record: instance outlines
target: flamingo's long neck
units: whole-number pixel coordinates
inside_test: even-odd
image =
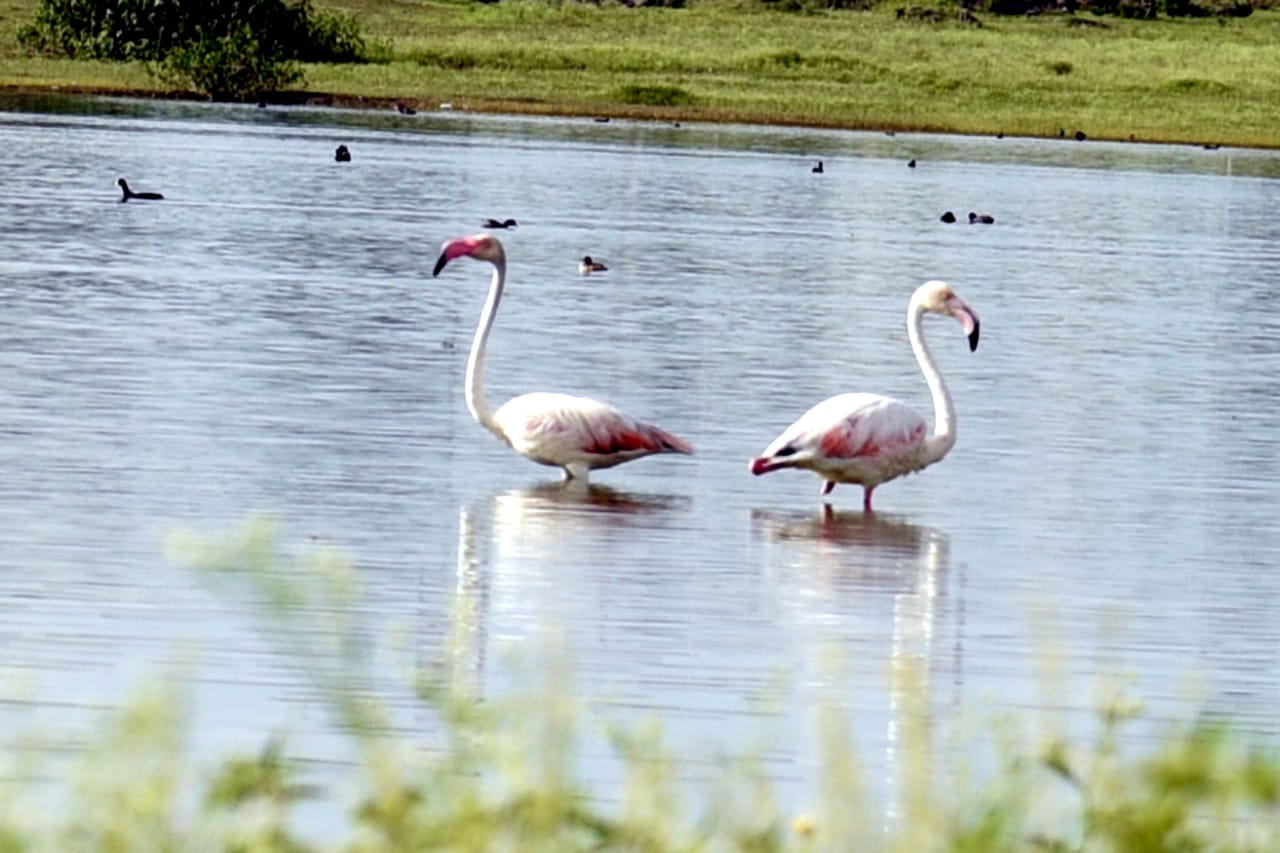
[[[501,256],[492,261],[494,270],[491,284],[471,346],[466,371],[465,401],[468,409],[477,422],[505,442],[506,437],[496,422],[483,396],[483,377],[485,354],[487,343],[504,287],[505,277],[505,258]]]
[[[935,414],[935,423],[933,432],[926,441],[927,465],[938,461],[952,448],[956,440],[955,413],[952,399],[923,335],[923,324],[924,308],[913,299],[908,308],[908,332],[910,344],[930,391]]]

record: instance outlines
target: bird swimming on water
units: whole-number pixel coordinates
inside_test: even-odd
[[[591,256],[588,255],[583,257],[579,265],[579,274],[586,275],[595,272],[603,272],[608,270],[608,267],[602,263],[593,260]]]
[[[518,223],[514,218],[508,218],[502,221],[492,218],[488,218],[483,222],[483,227],[489,229],[505,229],[517,227]]]
[[[351,162],[351,155],[348,148],[345,144],[340,144],[335,151],[334,158],[336,162]]]
[[[122,191],[121,203],[127,202],[131,199],[146,200],[161,200],[165,197],[160,193],[156,192],[133,192],[125,179],[122,177],[116,182]]]
[[[993,224],[995,221],[993,216],[985,214],[978,214],[972,211],[968,213],[969,224]]]

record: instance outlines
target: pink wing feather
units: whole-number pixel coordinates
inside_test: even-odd
[[[899,400],[872,394],[853,393],[834,396],[814,406],[777,438],[754,465],[764,470],[793,465],[802,461],[822,460],[832,462],[862,460],[871,461],[915,449],[927,435],[927,424],[917,411]]]
[[[633,419],[615,410],[612,417],[600,417],[584,420],[581,448],[584,452],[603,455],[618,453],[642,452],[655,453],[669,451],[692,453],[694,449],[687,442],[653,425]]]
[[[922,440],[927,430],[926,424],[914,410],[899,401],[880,397],[873,404],[861,406],[827,427],[816,437],[822,455],[835,459],[874,458],[893,454],[915,446]]]
[[[532,393],[513,398],[494,414],[508,440],[516,450],[538,460],[557,465],[580,464],[589,467],[604,467],[648,454],[669,452],[691,454],[695,450],[688,442],[649,423],[636,419],[605,403],[587,398],[551,393]]]

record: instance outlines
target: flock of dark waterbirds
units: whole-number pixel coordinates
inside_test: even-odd
[[[161,200],[165,197],[161,193],[150,191],[133,191],[124,177],[120,177],[117,182],[122,192],[121,203],[133,200],[152,201]],[[579,263],[579,272],[584,275],[607,271],[607,266],[586,254]],[[517,227],[517,221],[512,218],[488,218],[483,221],[482,228],[504,230]],[[968,215],[968,224],[994,224],[995,220],[992,215],[970,211]],[[350,149],[344,144],[339,144],[334,151],[334,162],[351,162],[352,157]],[[403,115],[413,115],[417,112],[402,101],[398,101],[395,106],[397,112]],[[949,210],[940,215],[940,221],[948,224],[957,222],[957,216]],[[816,174],[825,174],[824,162],[819,159],[810,171]],[[1083,131],[1077,131],[1074,135],[1076,140],[1082,141],[1087,138]],[[917,159],[911,158],[906,165],[914,170],[917,166]],[[1066,130],[1060,130],[1059,137],[1066,137]]]
[[[970,211],[968,214],[968,220],[969,224],[994,224],[995,220],[994,217],[988,214],[980,214]],[[954,223],[958,220],[952,211],[948,210],[943,213],[940,217],[940,221],[950,224]]]
[[[970,211],[968,215],[968,224],[994,224],[995,220],[992,215]],[[949,224],[957,222],[957,217],[952,211],[948,210],[941,214],[940,221]],[[815,174],[825,174],[825,168],[822,160],[818,160],[810,171]],[[912,169],[917,168],[917,159],[911,158],[906,165]],[[1077,138],[1084,138],[1082,134]]]
[[[119,202],[124,203],[132,200],[153,201],[164,200],[164,195],[158,192],[147,191],[139,192],[132,190],[125,178],[121,177],[117,182],[122,194]],[[608,266],[594,259],[589,255],[584,255],[578,265],[578,272],[583,275],[608,271]],[[518,222],[513,218],[486,218],[482,223],[482,227],[489,230],[506,230],[518,227]],[[351,162],[351,152],[347,145],[339,143],[334,153],[334,161],[340,163]],[[397,102],[397,111],[406,115],[413,115],[416,111],[406,106],[401,102]]]
[[[968,216],[968,223],[972,225],[987,225],[996,223],[993,215],[969,211]],[[954,212],[948,210],[943,212],[939,218],[941,222],[949,224],[955,223],[959,220]],[[815,174],[825,174],[825,168],[823,160],[818,160],[810,171]],[[1084,131],[1077,130],[1069,136],[1079,142],[1087,141],[1088,137]],[[1059,128],[1057,136],[1064,139],[1069,137],[1065,128]],[[913,158],[906,163],[907,167],[913,169],[917,168],[917,159]],[[1216,150],[1220,145],[1210,143],[1203,146],[1206,150]],[[1000,139],[1004,138],[1004,133],[998,133],[995,138]],[[895,135],[893,131],[886,131],[886,135],[891,136]]]

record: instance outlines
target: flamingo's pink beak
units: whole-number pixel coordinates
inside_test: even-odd
[[[953,295],[946,301],[951,313],[961,324],[964,331],[968,337],[971,352],[976,350],[979,341],[980,323],[976,313],[958,297]]]
[[[760,457],[752,460],[749,467],[750,472],[754,475],[758,476],[772,471],[776,467],[768,457]]]

